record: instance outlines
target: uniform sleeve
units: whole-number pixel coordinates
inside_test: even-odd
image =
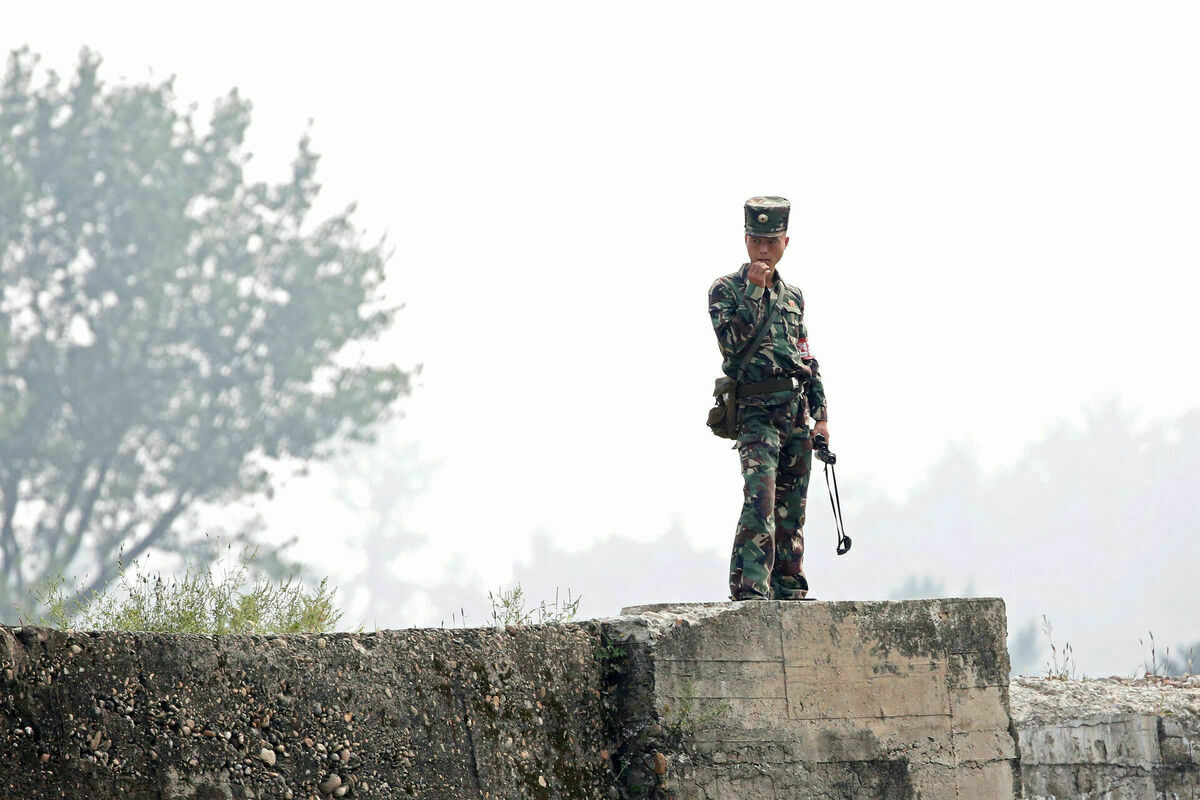
[[[827,401],[819,369],[819,364],[815,358],[805,359],[805,364],[811,368],[813,377],[805,383],[806,398],[810,416],[816,421],[828,421]]]
[[[767,304],[763,301],[764,289],[754,284],[749,284],[745,296],[745,303],[739,303],[736,294],[726,281],[718,279],[709,289],[709,312],[723,358],[726,362],[739,357],[764,319]]]
[[[828,418],[827,401],[819,368],[819,363],[811,354],[809,349],[806,325],[802,322],[800,326],[800,338],[803,362],[811,371],[811,378],[805,381],[805,394],[810,416],[816,421],[826,421]],[[803,299],[800,305],[803,309]]]

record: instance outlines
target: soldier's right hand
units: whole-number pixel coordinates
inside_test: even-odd
[[[766,288],[772,272],[772,267],[766,263],[761,261],[754,261],[749,265],[748,272],[748,280],[755,285]]]

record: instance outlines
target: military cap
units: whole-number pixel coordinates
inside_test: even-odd
[[[790,203],[786,198],[775,196],[756,196],[745,201],[745,233],[750,236],[763,237],[777,237],[786,235],[790,210]]]

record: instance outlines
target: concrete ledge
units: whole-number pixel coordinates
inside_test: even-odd
[[[680,800],[733,800],[737,798],[893,798],[1007,800],[1019,792],[1017,746],[1009,715],[1004,602],[988,598],[887,603],[754,601],[738,603],[637,606],[605,624],[606,634],[639,649],[643,686],[629,686],[629,697],[641,696],[651,707],[626,707],[626,730],[649,718],[656,736],[643,734],[622,752],[637,782]]]

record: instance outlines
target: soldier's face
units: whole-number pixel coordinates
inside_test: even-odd
[[[747,251],[751,261],[762,261],[774,267],[782,257],[790,238],[786,236],[772,237],[761,237],[746,235],[745,239],[747,247]]]

